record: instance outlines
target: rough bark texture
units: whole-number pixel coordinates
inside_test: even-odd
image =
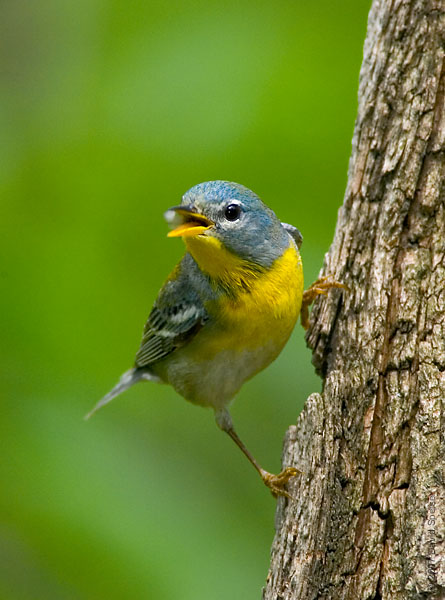
[[[445,402],[445,87],[445,0],[375,0],[371,9],[360,80],[358,113],[344,204],[340,210],[335,237],[323,270],[349,286],[349,292],[334,291],[316,303],[307,340],[314,353],[314,363],[324,380],[323,393],[310,396],[296,426],[287,431],[283,462],[305,471],[290,487],[295,500],[280,499],[277,511],[277,531],[272,550],[272,562],[264,594],[264,599],[396,599],[445,598],[444,406]]]

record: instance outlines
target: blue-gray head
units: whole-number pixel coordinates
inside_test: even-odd
[[[212,236],[221,242],[223,246],[241,258],[266,267],[281,255],[290,244],[289,229],[285,228],[272,210],[264,204],[258,196],[245,186],[236,183],[224,181],[211,181],[196,185],[184,194],[181,205],[168,210],[165,215],[168,222],[175,227],[168,236]]]

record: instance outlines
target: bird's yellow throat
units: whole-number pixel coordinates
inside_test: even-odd
[[[238,257],[233,253],[225,248],[216,237],[202,236],[188,237],[184,239],[187,249],[193,257],[203,272],[226,287],[231,288],[244,288],[254,282],[266,269],[244,260]]]

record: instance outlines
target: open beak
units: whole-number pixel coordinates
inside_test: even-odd
[[[201,234],[213,226],[215,223],[203,215],[197,212],[195,208],[191,206],[181,205],[170,208],[164,215],[166,220],[170,226],[175,227],[168,233],[168,237],[189,237]]]

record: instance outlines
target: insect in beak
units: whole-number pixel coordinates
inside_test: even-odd
[[[167,235],[170,237],[190,237],[202,234],[209,229],[214,226],[214,222],[203,215],[197,212],[195,208],[191,206],[180,205],[170,208],[164,215],[164,216],[169,225],[175,227]]]

